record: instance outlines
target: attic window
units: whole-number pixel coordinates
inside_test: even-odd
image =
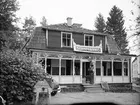
[[[72,33],[70,33],[62,32],[61,37],[61,47],[72,47]]]
[[[85,43],[84,41],[85,45],[86,46],[93,46],[93,36],[91,35],[85,35]]]

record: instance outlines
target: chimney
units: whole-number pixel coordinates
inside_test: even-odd
[[[72,19],[73,18],[69,17],[67,19],[67,25],[70,26],[72,25]]]

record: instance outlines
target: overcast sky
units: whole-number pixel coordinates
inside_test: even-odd
[[[134,20],[140,11],[131,3],[131,0],[18,0],[20,5],[20,9],[17,13],[17,16],[21,18],[21,21],[22,23],[25,18],[26,17],[33,16],[38,26],[40,25],[40,22],[43,16],[45,16],[47,20],[48,24],[53,24],[62,23],[66,22],[66,18],[68,17],[72,17],[73,18],[72,22],[75,23],[80,23],[85,28],[91,29],[95,29],[94,26],[94,24],[95,20],[99,13],[101,13],[104,17],[105,20],[107,20],[108,15],[109,17],[109,12],[113,6],[114,5],[115,5],[120,8],[123,12],[125,21],[125,26],[127,29],[131,25],[135,23],[132,21],[130,21],[130,19]],[[140,4],[140,0],[134,0],[135,2]],[[133,9],[134,15],[131,14],[131,12]],[[128,34],[130,34],[129,32]]]

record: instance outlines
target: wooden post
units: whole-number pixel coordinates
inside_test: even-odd
[[[131,60],[127,59],[128,67],[128,76],[130,79],[130,81],[128,82],[132,82],[132,70],[130,66],[130,61]]]
[[[94,60],[94,67],[95,65],[94,70],[94,81],[93,81],[95,84],[96,80],[96,57]]]
[[[102,57],[100,63],[101,61],[100,65],[101,69],[101,81],[103,81],[103,72],[102,65],[102,59],[103,59]]]
[[[112,63],[112,84],[114,82],[113,79],[114,75],[114,71],[113,67],[114,65],[113,64],[114,60],[113,56],[111,59]]]
[[[74,81],[75,73],[75,56],[71,57],[73,58],[73,84],[75,80]]]
[[[83,68],[82,63],[82,57],[80,57],[80,70],[81,82],[82,84],[82,66]]]
[[[47,73],[47,55],[45,55],[45,73]]]
[[[61,81],[61,63],[62,55],[60,53],[59,58],[59,84]]]
[[[122,61],[122,82],[124,82],[124,59],[120,60]]]

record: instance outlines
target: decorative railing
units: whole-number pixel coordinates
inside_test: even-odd
[[[100,45],[98,46],[87,46],[79,45],[74,42],[74,39],[73,41],[73,45],[74,51],[81,52],[95,53],[102,53],[102,41],[100,41]]]

